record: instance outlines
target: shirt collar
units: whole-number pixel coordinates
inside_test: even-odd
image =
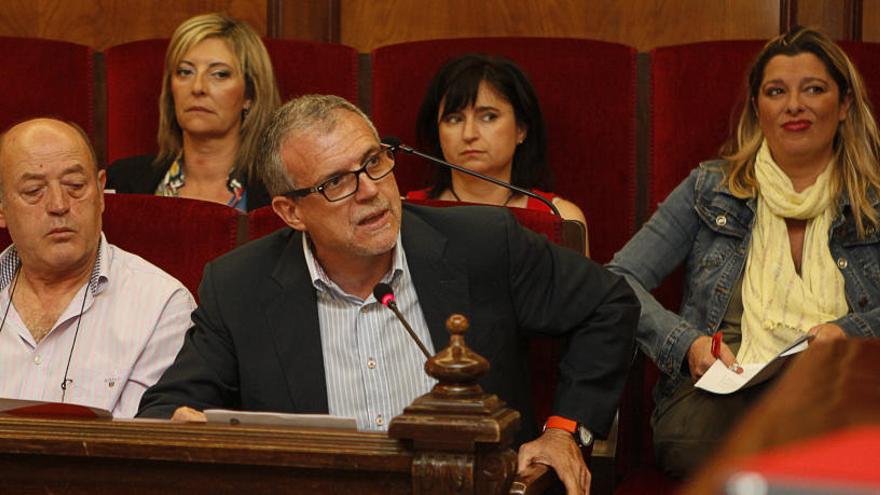
[[[329,278],[320,263],[314,255],[311,243],[307,233],[303,233],[302,238],[303,250],[305,259],[314,288],[320,292],[329,291],[343,297],[355,297],[348,294]],[[401,239],[400,231],[398,233],[397,240],[393,248],[392,263],[391,269],[383,277],[381,282],[387,283],[396,289],[397,283],[405,269],[406,265],[406,258]]]
[[[106,239],[102,231],[99,242],[98,254],[89,279],[88,285],[93,297],[102,291],[106,285],[109,279],[109,275],[110,253]],[[13,281],[21,265],[21,260],[14,244],[6,248],[0,255],[0,291],[5,290]]]

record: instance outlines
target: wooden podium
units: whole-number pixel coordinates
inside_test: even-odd
[[[506,407],[496,396],[484,394],[475,380],[488,370],[488,363],[465,346],[463,337],[468,321],[455,315],[446,323],[452,334],[450,346],[429,360],[425,370],[440,381],[431,392],[417,399],[403,414],[392,420],[388,434],[347,431],[184,423],[156,420],[117,421],[27,417],[0,417],[0,493],[104,494],[203,493],[285,493],[478,494],[535,493],[553,481],[554,475],[538,469],[526,479],[515,479],[516,457],[509,444],[519,423],[519,413]]]

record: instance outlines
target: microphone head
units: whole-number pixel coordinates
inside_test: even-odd
[[[380,282],[374,286],[373,293],[375,299],[385,306],[387,306],[395,301],[395,299],[392,288],[388,284]]]
[[[386,136],[382,138],[381,143],[386,145],[390,147],[394,152],[401,146],[402,142],[398,137],[392,136]]]

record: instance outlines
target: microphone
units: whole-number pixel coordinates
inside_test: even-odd
[[[412,339],[418,346],[427,359],[431,358],[430,353],[400,312],[396,304],[392,288],[387,284],[380,282],[374,286],[373,293],[375,299],[392,311],[407,331]]]
[[[382,139],[382,143],[390,147],[393,152],[399,149],[409,154],[415,155],[443,166],[483,180],[538,200],[548,206],[556,216],[561,217],[557,207],[549,200],[531,191],[498,179],[479,173],[430,155],[423,153],[403,144],[399,138],[392,136],[387,136]]]

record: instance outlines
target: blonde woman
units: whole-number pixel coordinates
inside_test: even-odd
[[[789,342],[806,332],[816,335],[815,343],[842,338],[877,337],[880,330],[880,258],[877,203],[880,193],[878,162],[880,139],[860,75],[841,48],[823,34],[811,29],[797,28],[767,43],[752,66],[748,81],[748,92],[736,134],[722,151],[722,159],[703,163],[671,193],[652,218],[614,258],[608,268],[626,277],[639,296],[642,310],[637,337],[641,347],[663,373],[655,393],[657,404],[652,420],[657,461],[670,475],[685,475],[709,455],[735,419],[767,388],[759,385],[728,396],[711,395],[691,386],[715,361],[711,336],[720,331],[724,338],[719,359],[729,367],[768,361]],[[683,261],[686,268],[685,295],[679,315],[666,310],[648,293]]]
[[[135,193],[192,198],[224,204],[245,211],[269,204],[270,200],[256,165],[258,138],[270,115],[281,104],[270,59],[261,39],[247,23],[218,14],[208,14],[190,18],[177,28],[167,49],[160,104],[160,119],[158,137],[159,151],[156,156],[139,156],[114,162],[108,169],[108,188],[121,193]]]

